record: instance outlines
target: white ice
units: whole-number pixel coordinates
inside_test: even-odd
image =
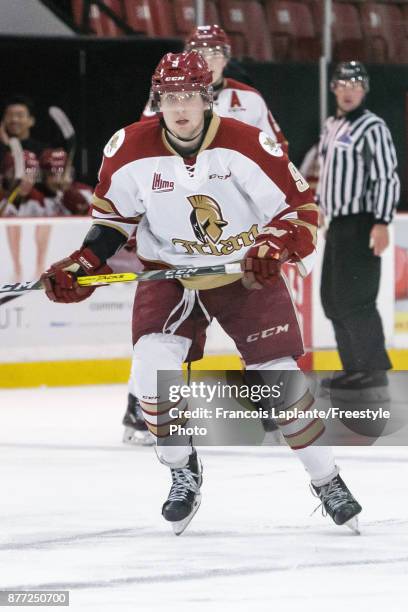
[[[355,536],[346,527],[338,527],[318,512],[311,514],[317,503],[309,492],[307,475],[287,448],[208,448],[201,451],[204,466],[203,505],[182,537],[175,537],[159,512],[170,485],[168,469],[159,464],[151,448],[123,447],[121,422],[128,393],[124,385],[95,387],[13,390],[0,390],[0,534],[0,589],[69,589],[72,610],[107,612],[122,610],[193,612],[210,610],[300,612],[380,611],[399,612],[407,609],[408,591],[407,483],[408,448],[390,447],[338,448],[336,453],[343,477],[364,508],[360,521],[362,536]]]

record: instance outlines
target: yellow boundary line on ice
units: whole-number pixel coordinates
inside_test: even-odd
[[[129,377],[130,365],[130,359],[112,359],[110,360],[78,360],[20,363],[0,363],[0,388],[36,387],[41,386],[72,386],[81,385],[126,383]],[[239,357],[235,355],[210,356],[192,364],[193,370],[237,370],[241,368]],[[336,351],[316,351],[313,355],[314,370],[330,370],[341,369],[340,362]],[[408,370],[408,350],[399,350],[395,349],[389,351],[395,370]]]

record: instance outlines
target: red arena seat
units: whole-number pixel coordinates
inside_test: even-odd
[[[333,59],[337,61],[347,61],[355,59],[365,61],[365,48],[359,12],[356,7],[348,3],[333,3],[333,10],[332,32],[333,46]]]
[[[380,63],[385,62],[403,63],[407,61],[407,54],[408,50],[406,36],[404,31],[403,14],[398,5],[388,4],[382,4],[371,2],[366,2],[360,6],[363,31],[367,44],[368,61],[376,62]]]
[[[250,57],[260,61],[269,61],[274,58],[273,54],[270,34],[267,26],[266,17],[263,6],[259,0],[248,0],[245,4],[245,19],[247,26],[247,32],[248,54]]]
[[[173,0],[173,10],[174,14],[175,30],[176,35],[184,39],[196,26],[196,15],[195,0]],[[220,20],[216,4],[214,0],[207,0],[204,5],[205,11],[204,17],[205,21],[205,24],[218,24]]]
[[[248,55],[247,35],[247,26],[245,20],[245,4],[244,0],[223,0],[219,5],[221,24],[230,37],[232,50],[232,55],[236,57],[240,57]]]
[[[101,11],[98,5],[91,3],[89,10],[89,26],[97,36],[110,36],[112,37],[121,36],[123,33],[120,27],[107,15]],[[83,25],[82,16],[83,18],[83,0],[72,0],[72,11],[74,22],[79,26]],[[104,0],[105,5],[117,14],[118,17],[123,18],[122,5],[121,0]]]
[[[149,3],[155,36],[162,37],[175,37],[174,15],[173,13],[172,6],[169,0],[149,0]]]
[[[148,36],[154,36],[154,27],[148,0],[123,0],[125,17],[127,24],[136,31],[147,35]]]
[[[309,5],[303,2],[295,1],[286,1],[266,0],[266,10],[268,26],[272,36],[272,45],[276,60],[284,61],[315,61],[319,58],[320,52],[320,40],[317,38],[311,11]]]
[[[176,35],[185,38],[194,29],[196,21],[195,6],[194,0],[173,0],[173,6],[175,21],[175,27]]]

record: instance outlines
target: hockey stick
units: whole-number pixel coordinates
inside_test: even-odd
[[[0,306],[9,302],[10,301],[15,299],[21,297],[22,294],[14,294],[12,295],[8,295],[0,298]]]
[[[189,267],[169,269],[163,269],[147,271],[139,273],[115,273],[103,275],[77,277],[77,281],[80,286],[98,286],[121,282],[160,280],[187,279],[201,276],[231,274],[241,274],[240,262],[231,264],[203,267]],[[29,291],[43,289],[42,282],[40,280],[19,283],[0,285],[0,293],[21,293]]]
[[[48,111],[50,116],[58,126],[65,140],[68,151],[67,160],[64,171],[63,180],[64,183],[68,181],[70,171],[72,166],[76,148],[76,135],[72,124],[64,111],[60,108],[56,106],[51,106]]]

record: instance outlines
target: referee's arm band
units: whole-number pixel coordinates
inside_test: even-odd
[[[88,232],[82,245],[91,249],[100,260],[101,262],[105,262],[112,256],[127,242],[127,238],[123,233],[116,229],[102,224],[94,223]]]

